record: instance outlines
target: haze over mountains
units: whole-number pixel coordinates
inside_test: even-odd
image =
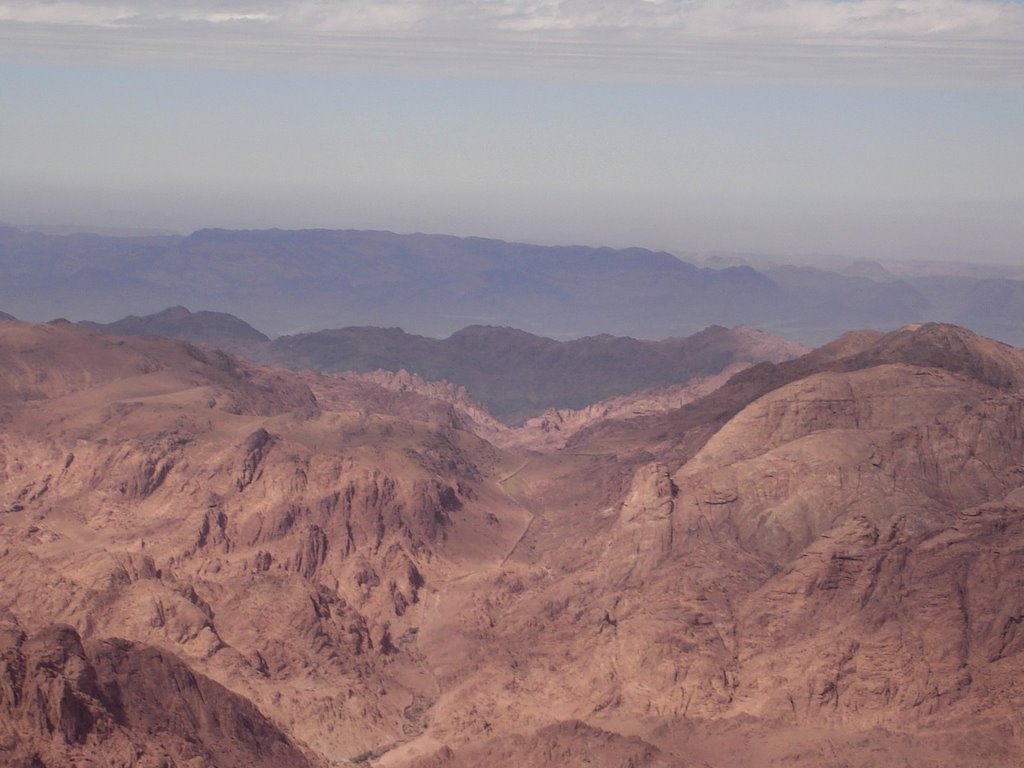
[[[0,288],[4,310],[78,317],[77,307],[118,306],[113,321],[27,323],[0,316],[0,762],[20,767],[217,768],[464,767],[743,768],[1018,768],[1024,760],[1024,351],[955,325],[931,322],[876,329],[940,311],[969,313],[1013,336],[1021,283],[1011,275],[893,274],[881,265],[859,265],[845,273],[791,266],[699,268],[665,254],[358,232],[201,232],[186,238],[59,237],[6,229],[0,237],[11,281]],[[859,317],[869,321],[813,350],[747,325],[709,323],[730,313],[800,328],[808,340]],[[571,340],[461,318],[463,310],[530,326],[566,328]],[[642,323],[658,341],[571,329]],[[265,335],[301,318],[327,330]]]
[[[191,312],[186,307],[177,306],[149,315],[141,317],[132,315],[111,323],[103,324],[85,321],[80,324],[115,334],[135,336],[159,336],[220,346],[245,342],[258,342],[269,341],[268,337],[244,321],[226,313],[205,311]]]
[[[408,371],[430,381],[447,381],[466,388],[500,419],[516,423],[550,408],[580,409],[604,399],[649,388],[685,384],[698,377],[717,375],[729,366],[787,359],[807,351],[803,346],[748,328],[711,327],[689,337],[650,341],[604,335],[561,342],[509,328],[469,326],[442,340],[409,334],[397,328],[356,327],[281,337],[271,341],[243,321],[225,313],[191,312],[183,307],[174,307],[146,317],[131,316],[109,324],[83,323],[104,332],[138,336],[161,336],[211,344],[256,361],[301,371],[340,372]]]
[[[1024,759],[1022,593],[1024,586],[1024,352],[953,326],[933,324],[851,334],[794,360],[753,365],[677,407],[597,419],[545,453],[500,448],[474,432],[456,388],[270,369],[180,341],[110,335],[72,324],[0,323],[0,609],[0,748],[15,765],[222,766],[258,764],[257,755],[291,766],[624,766],[1019,766]]]
[[[637,249],[538,246],[475,238],[363,231],[202,230],[187,236],[117,237],[94,235],[53,235],[0,227],[0,264],[6,277],[0,288],[0,306],[18,317],[38,321],[62,315],[77,320],[113,321],[127,314],[147,315],[173,305],[201,307],[249,319],[270,336],[348,326],[399,326],[408,332],[441,338],[472,324],[507,326],[562,340],[606,333],[652,339],[690,335],[710,325],[751,325],[807,344],[820,344],[853,327],[888,329],[919,321],[954,321],[1010,343],[1024,343],[1024,284],[1013,271],[985,276],[954,274],[902,275],[878,267],[847,275],[822,269],[780,267],[759,271],[746,265],[716,269],[694,266],[669,254]]]

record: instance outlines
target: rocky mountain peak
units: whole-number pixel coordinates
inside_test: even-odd
[[[852,357],[851,364],[867,365],[888,362],[897,362],[941,368],[966,375],[1000,389],[1018,389],[1024,386],[1024,353],[1006,344],[982,337],[962,327],[943,323],[926,323],[907,326],[883,336],[871,347]]]

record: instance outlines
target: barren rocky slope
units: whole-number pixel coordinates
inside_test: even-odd
[[[1,327],[0,602],[19,622],[4,650],[8,670],[25,667],[30,639],[60,636],[81,669],[131,688],[115,658],[160,656],[226,697],[251,726],[226,730],[223,756],[198,743],[207,765],[229,765],[266,737],[300,761],[391,766],[764,766],[1019,766],[1024,760],[1024,602],[1024,353],[951,326],[923,325],[888,334],[854,333],[794,361],[748,367],[713,392],[677,408],[596,422],[547,454],[511,455],[474,435],[450,394],[417,384],[295,375],[252,366],[177,342],[109,337],[65,325]],[[125,765],[189,764],[173,728],[149,745],[136,739],[161,721],[130,696],[107,741],[89,740],[90,756],[133,744]],[[39,729],[24,704],[3,704],[17,714],[1,748],[57,766],[77,749]],[[14,701],[15,685],[0,684],[0,703]],[[146,672],[152,686],[171,673]]]
[[[1022,759],[1020,601],[1024,546],[1022,527],[1022,399],[1016,382],[1023,362],[1019,352],[947,326],[923,326],[880,338],[872,333],[850,337],[799,362],[744,372],[711,403],[699,401],[671,417],[648,417],[635,433],[622,426],[582,439],[560,454],[530,460],[508,484],[527,497],[537,517],[509,564],[528,569],[514,578],[506,571],[476,586],[464,605],[486,605],[486,624],[464,641],[469,647],[509,649],[503,665],[483,653],[452,678],[453,694],[436,705],[446,722],[477,722],[477,740],[498,722],[527,733],[550,719],[582,718],[594,725],[641,736],[668,753],[717,765],[1016,765]],[[685,425],[689,410],[692,425],[656,436],[652,423]]]
[[[82,322],[86,326],[118,335],[139,336],[158,336],[217,346],[224,346],[233,343],[270,341],[268,337],[237,317],[227,313],[204,311],[193,312],[182,306],[175,306],[154,314],[143,316],[129,316],[115,322],[103,324],[91,322]]]
[[[429,381],[403,370],[396,372],[379,370],[368,373],[304,374],[300,377],[308,384],[320,402],[334,408],[352,407],[353,402],[365,410],[416,419],[425,419],[471,432],[498,447],[515,452],[550,452],[562,448],[575,435],[593,425],[624,421],[673,411],[714,391],[748,365],[744,363],[734,363],[716,375],[695,378],[686,384],[640,390],[626,395],[614,396],[579,409],[549,409],[516,427],[511,427],[493,417],[484,405],[475,400],[465,388],[443,381]]]
[[[250,699],[291,736],[332,758],[349,757],[420,726],[417,711],[435,694],[433,681],[416,659],[415,627],[411,618],[426,586],[482,559],[498,558],[525,524],[525,512],[490,478],[502,458],[474,436],[424,422],[322,411],[303,383],[176,342],[103,336],[72,327],[12,325],[2,330],[1,535],[0,579],[4,603],[31,636],[55,621],[70,624],[86,639],[118,637],[172,651],[189,665]],[[458,562],[443,555],[447,546],[459,553]]]
[[[0,752],[8,766],[78,765],[83,766],[130,766],[207,765],[278,768],[311,768],[319,764],[302,753],[248,701],[191,670],[178,659],[156,649],[121,640],[94,641],[86,648],[75,630],[66,626],[49,626],[28,637],[11,617],[0,623],[0,711]]]

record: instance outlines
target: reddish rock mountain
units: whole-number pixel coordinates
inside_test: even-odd
[[[191,670],[178,659],[156,649],[121,640],[95,641],[86,648],[75,630],[66,626],[48,626],[28,638],[10,617],[0,627],[0,749],[6,758],[5,765],[33,767],[76,765],[155,766],[217,765],[231,767],[264,766],[268,768],[312,768],[323,764],[305,754],[247,700]]]
[[[476,437],[435,424],[386,416],[324,411],[299,378],[254,367],[177,342],[104,336],[68,326],[11,325],[2,329],[4,434],[0,438],[0,573],[5,603],[31,635],[57,620],[72,625],[85,639],[121,637],[174,652],[195,669],[249,698],[294,737],[329,755],[355,755],[419,722],[407,713],[434,694],[433,681],[416,663],[415,623],[425,586],[501,555],[525,524],[526,513],[497,484],[502,457]]]
[[[1024,353],[951,326],[923,325],[887,334],[855,333],[791,362],[756,364],[682,407],[610,411],[543,453],[510,454],[468,430],[501,432],[456,389],[398,376],[336,377],[270,371],[177,342],[109,337],[67,326],[0,326],[2,435],[0,446],[0,596],[19,624],[6,624],[0,694],[6,716],[2,744],[13,761],[127,760],[124,765],[231,765],[278,748],[281,764],[416,766],[798,766],[1019,766],[1024,760],[1024,603]],[[235,715],[213,722],[199,699]]]

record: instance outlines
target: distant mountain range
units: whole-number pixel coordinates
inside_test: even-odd
[[[407,371],[431,381],[445,380],[465,387],[497,417],[514,423],[552,408],[581,408],[609,397],[648,388],[686,383],[695,378],[717,374],[734,363],[778,362],[805,353],[804,346],[749,328],[710,327],[689,337],[652,341],[602,335],[562,342],[506,327],[468,326],[442,340],[409,334],[398,328],[352,327],[269,339],[243,321],[227,313],[192,312],[180,305],[150,316],[131,316],[108,324],[82,323],[94,329],[130,336],[160,336],[215,345],[256,361],[300,371],[336,372]]]
[[[540,246],[477,238],[365,231],[202,230],[187,236],[112,237],[93,234],[57,235],[0,227],[0,307],[26,320],[45,320],[56,316],[109,322],[129,312],[142,316],[172,305],[198,306],[247,318],[271,336],[350,326],[399,326],[410,332],[443,338],[468,325],[510,326],[553,338],[568,339],[605,333],[651,339],[690,335],[710,325],[751,325],[808,344],[822,343],[853,327],[888,329],[923,320],[956,322],[1010,343],[1024,344],[1024,281],[956,273],[899,276],[880,268],[845,274],[821,269],[782,267],[759,270],[743,265],[716,269],[694,266],[667,253],[638,249]]]

